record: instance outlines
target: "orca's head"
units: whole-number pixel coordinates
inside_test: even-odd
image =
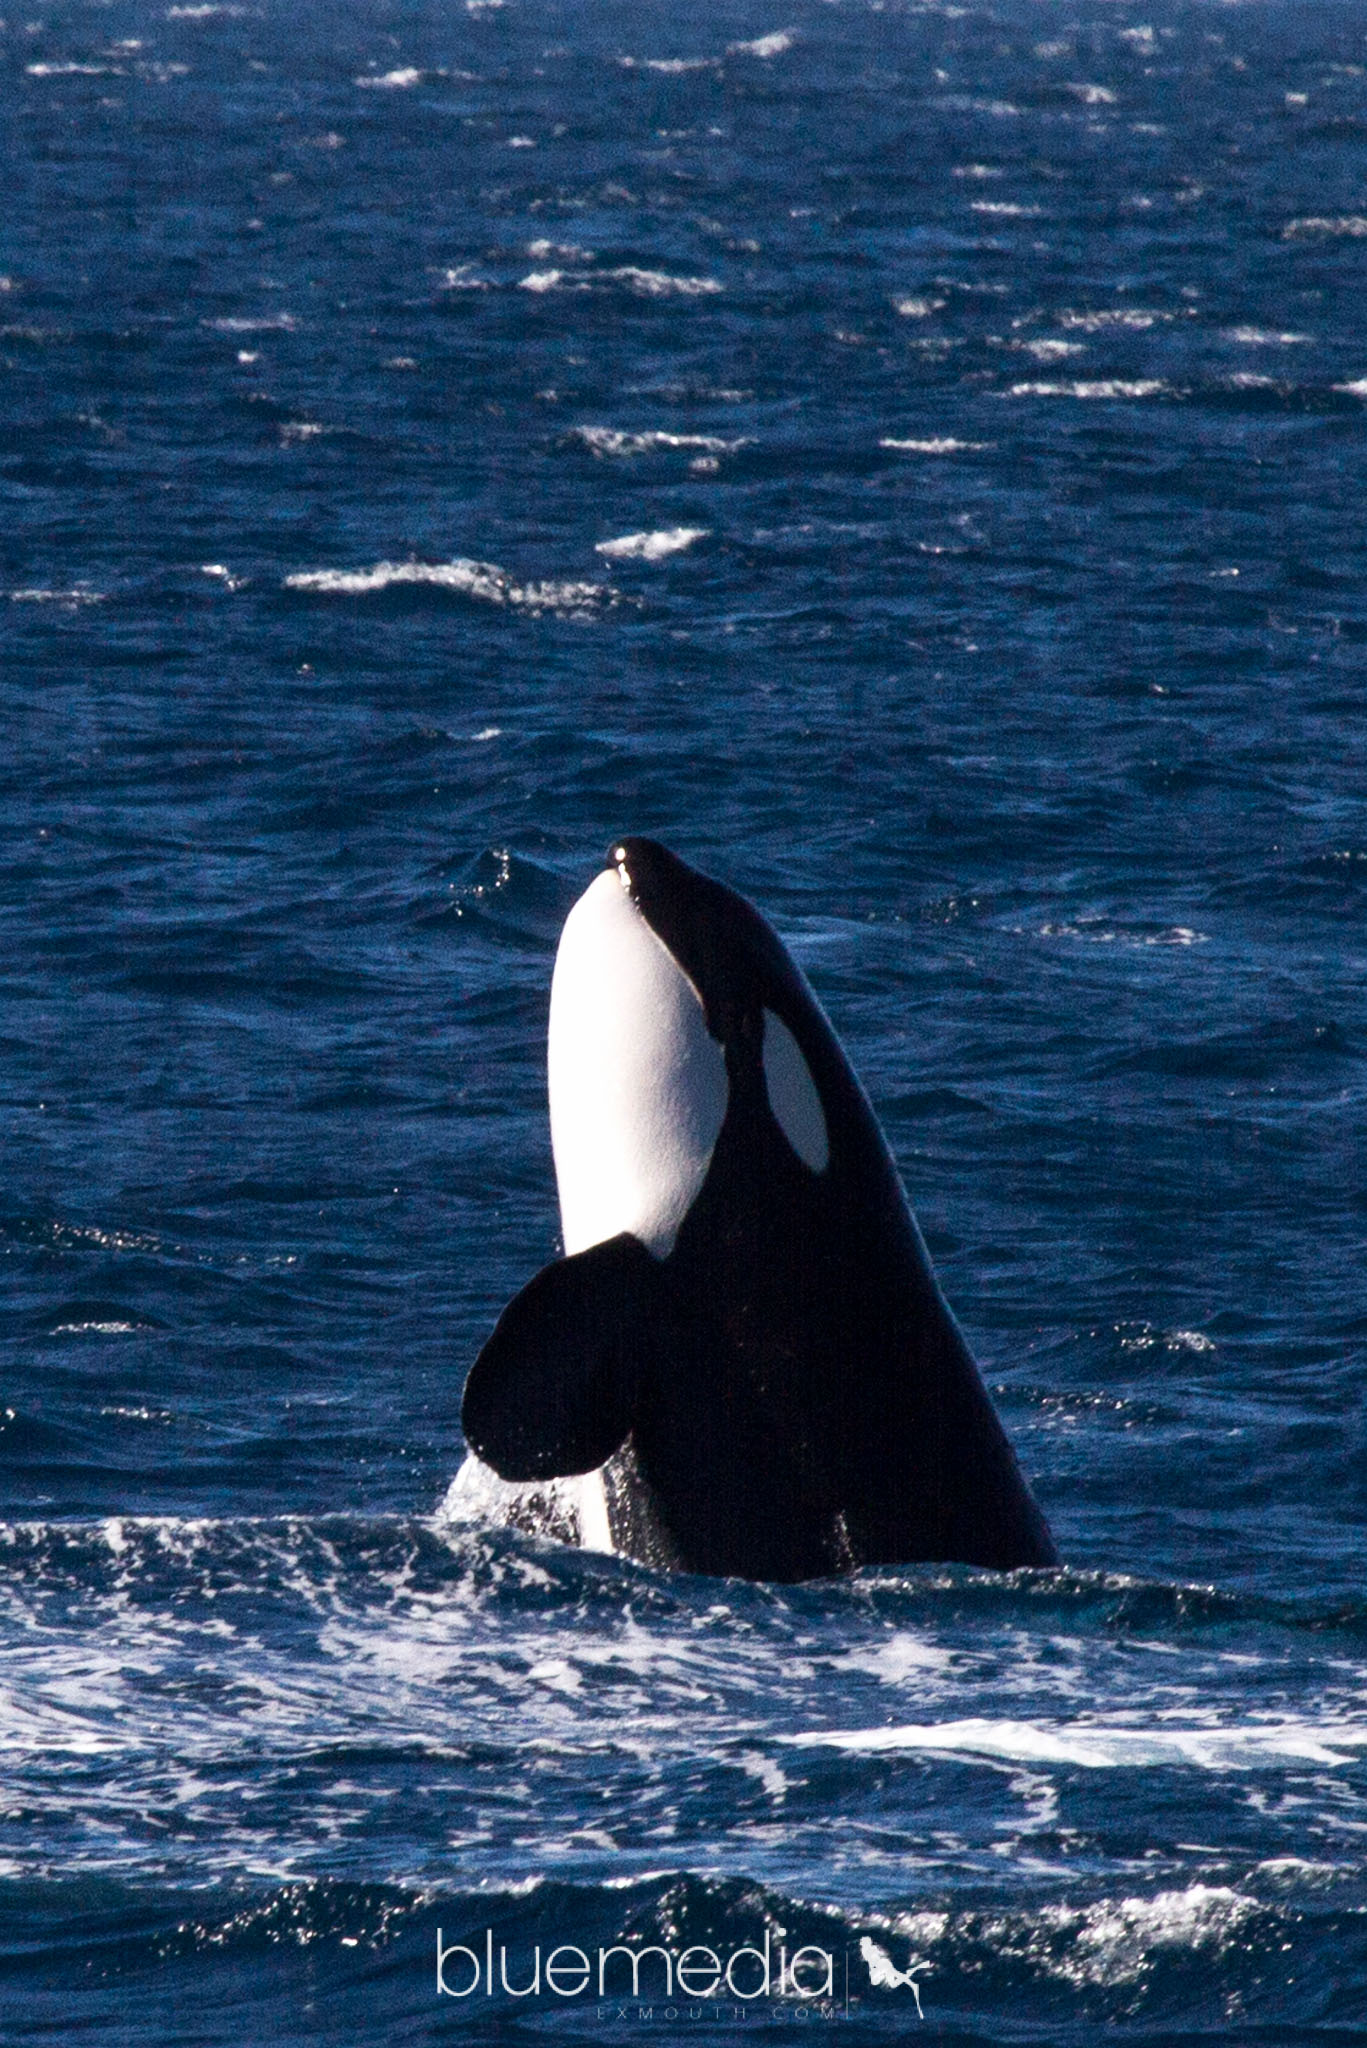
[[[705,1178],[735,1090],[762,1087],[774,1118],[803,1168],[824,1173],[829,1155],[827,1122],[809,1061],[842,1060],[812,994],[772,928],[749,903],[652,840],[633,836],[613,843],[606,866],[571,910],[562,934],[552,985],[548,1066],[551,1126],[566,1253],[575,1253],[627,1230],[664,1258]]]

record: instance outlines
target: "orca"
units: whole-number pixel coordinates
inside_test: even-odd
[[[615,842],[606,866],[568,914],[555,962],[550,1005],[548,1101],[565,1252],[534,1277],[505,1309],[469,1372],[461,1414],[469,1455],[445,1506],[455,1520],[489,1517],[666,1568],[789,1583],[879,1565],[953,1561],[1001,1569],[1057,1563],[1055,1546],[940,1287],[877,1119],[810,986],[767,921],[747,900],[647,837]]]

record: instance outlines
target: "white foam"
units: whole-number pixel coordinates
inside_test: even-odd
[[[593,291],[607,285],[622,286],[639,296],[652,297],[674,296],[691,297],[720,293],[723,288],[719,280],[706,276],[683,276],[627,265],[588,273],[573,272],[558,268],[532,272],[519,281],[519,288],[539,294],[561,291]]]
[[[1261,1910],[1256,1900],[1229,1887],[1198,1883],[1185,1888],[1100,1902],[1081,1909],[1064,1906],[1047,1907],[1039,1917],[1031,1947],[1048,1973],[1073,1984],[1116,1985],[1136,1982],[1153,1967],[1154,1951],[1223,1949],[1237,1929]],[[1039,1941],[1038,1934],[1068,1937],[1060,1944]]]
[[[367,569],[326,569],[294,573],[284,579],[285,588],[323,595],[355,596],[376,593],[397,586],[430,586],[496,606],[538,612],[549,611],[571,616],[584,616],[618,600],[610,586],[580,581],[547,581],[519,584],[495,564],[459,558],[447,563],[381,562]]]
[[[761,1751],[746,1750],[737,1753],[733,1761],[749,1775],[755,1779],[776,1803],[782,1803],[789,1788],[789,1782],[785,1774],[775,1762]]]
[[[943,309],[946,303],[945,299],[920,296],[909,296],[893,300],[894,309],[900,316],[910,318],[926,318]]]
[[[740,41],[727,46],[727,54],[732,55],[747,55],[763,59],[768,59],[784,53],[792,47],[794,39],[792,31],[781,30],[772,32],[750,41]]]
[[[1283,239],[1318,237],[1329,238],[1367,238],[1367,215],[1350,215],[1333,217],[1315,216],[1297,218],[1287,223],[1282,230]]]
[[[69,588],[30,587],[12,590],[7,593],[10,603],[53,604],[72,609],[106,601],[108,593],[77,586]]]
[[[1066,329],[1078,329],[1088,332],[1097,332],[1115,329],[1130,331],[1145,331],[1158,323],[1170,321],[1175,317],[1171,313],[1140,308],[1123,307],[1086,311],[1064,311],[1057,316],[1057,324]]]
[[[1128,1352],[1141,1352],[1153,1349],[1159,1345],[1171,1352],[1212,1353],[1217,1348],[1214,1340],[1202,1332],[1185,1329],[1157,1332],[1147,1322],[1134,1329],[1122,1324],[1115,1326],[1122,1350]]]
[[[1009,387],[1005,395],[1011,397],[1039,396],[1044,397],[1066,397],[1085,400],[1143,399],[1172,393],[1172,388],[1162,379],[1095,379],[1060,382],[1036,381],[1018,383]]]
[[[600,426],[585,426],[572,429],[572,435],[596,456],[621,457],[672,450],[699,451],[713,456],[730,453],[748,444],[748,437],[727,438],[703,434],[683,434],[662,430],[648,430],[636,433]]]
[[[722,1048],[708,1031],[700,996],[635,904],[616,871],[604,871],[572,908],[561,937],[552,981],[548,1059],[551,1130],[566,1254],[573,1254],[629,1230],[659,1257],[667,1256],[680,1225],[702,1185],[726,1111],[729,1094]]]
[[[1066,341],[1059,338],[1040,338],[1031,340],[1015,342],[1012,346],[1042,362],[1057,361],[1085,351],[1086,344]]]
[[[631,533],[596,543],[594,551],[613,559],[633,559],[655,562],[687,549],[708,534],[708,529],[678,527],[670,529]]]
[[[1084,919],[1074,922],[1052,922],[1039,926],[1037,936],[1048,939],[1068,939],[1091,944],[1114,944],[1125,947],[1177,946],[1184,947],[1208,943],[1208,935],[1189,927],[1170,927],[1148,932],[1113,928],[1100,919]],[[1015,931],[1023,933],[1024,928],[1014,927]]]
[[[1262,329],[1255,326],[1241,325],[1226,331],[1225,338],[1231,341],[1252,346],[1289,346],[1309,343],[1313,337],[1302,332],[1270,330]]]
[[[709,57],[696,58],[640,59],[624,55],[617,61],[625,69],[641,69],[664,75],[681,75],[698,71],[717,68],[720,60]]]
[[[1073,1765],[1090,1769],[1187,1766],[1213,1771],[1276,1766],[1289,1760],[1336,1767],[1352,1762],[1357,1752],[1367,1748],[1367,1723],[1344,1721],[1316,1723],[1302,1721],[1182,1726],[1167,1722],[1141,1727],[1095,1723],[1038,1724],[1008,1719],[976,1719],[845,1731],[820,1731],[774,1738],[795,1745],[828,1747],[866,1755],[902,1750],[947,1753],[1010,1762]]]
[[[363,88],[399,90],[414,87],[422,82],[425,73],[414,67],[399,67],[382,74],[372,74],[357,76],[354,81],[356,86]]]
[[[202,320],[201,325],[216,331],[228,333],[251,333],[271,331],[292,332],[298,325],[296,318],[287,312],[271,316],[251,317],[231,316]]]
[[[879,446],[892,451],[937,455],[942,455],[960,452],[980,452],[995,446],[991,443],[963,441],[952,437],[902,438],[889,436],[880,438]]]
[[[1043,216],[1043,209],[1037,206],[1010,202],[975,201],[970,203],[970,210],[977,214],[994,217],[1035,219]]]

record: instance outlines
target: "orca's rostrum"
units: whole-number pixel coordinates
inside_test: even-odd
[[[565,1248],[507,1307],[468,1376],[461,1419],[471,1456],[452,1489],[449,1513],[480,1513],[664,1566],[788,1582],[886,1562],[955,1561],[1000,1568],[1056,1563],[1055,1547],[940,1288],[881,1130],[821,1007],[773,929],[746,900],[647,838],[627,838],[568,915],[551,989],[549,1072],[551,1126]]]

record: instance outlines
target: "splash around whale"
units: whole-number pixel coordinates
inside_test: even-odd
[[[565,1253],[535,1276],[506,1308],[467,1377],[461,1418],[469,1454],[443,1505],[448,1519],[501,1522],[666,1568],[789,1582],[880,1564],[955,1561],[1004,1569],[1057,1563],[1057,1551],[934,1273],[879,1124],[813,992],[772,928],[748,901],[647,838],[625,838],[569,914],[552,980],[548,1063],[551,1126]]]

